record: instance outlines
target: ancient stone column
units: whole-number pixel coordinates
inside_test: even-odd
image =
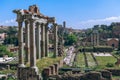
[[[41,57],[41,49],[40,42],[41,38],[40,31],[41,31],[40,24],[38,23],[36,23],[37,30],[36,28],[37,32],[36,40],[37,38],[36,43],[36,47],[37,59],[40,59]]]
[[[30,22],[30,67],[35,68],[36,68],[36,50],[35,37],[35,25],[34,20],[31,19]]]
[[[62,45],[64,45],[64,35],[66,26],[66,22],[64,20],[63,25],[63,29],[62,33],[63,31],[62,36]]]
[[[30,38],[29,34],[30,34],[29,28],[30,26],[28,22],[29,21],[25,21],[25,52],[26,56],[25,60],[26,62],[30,62],[30,44],[29,39],[30,41],[29,37]]]
[[[99,33],[97,33],[97,46],[99,46]]]
[[[63,27],[66,28],[66,22],[64,20],[63,25]]]
[[[91,34],[91,46],[93,46],[93,34]]]
[[[45,25],[43,24],[41,24],[41,57],[45,57]]]
[[[19,67],[24,67],[24,55],[23,57],[24,51],[23,38],[23,29],[22,24],[23,22],[22,21],[18,21],[18,28],[19,26],[18,35],[19,47],[19,55],[18,53],[19,59]]]
[[[54,56],[55,58],[58,54],[58,42],[57,29],[57,24],[54,24]]]
[[[49,37],[48,36],[49,32],[48,27],[49,29],[48,24],[46,24],[45,27],[45,57],[49,56],[48,55],[49,49],[49,44],[48,46],[49,42]]]
[[[94,32],[93,36],[94,46],[96,46],[96,34]]]

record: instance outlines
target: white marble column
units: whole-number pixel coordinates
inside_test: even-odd
[[[25,21],[25,49],[26,59],[25,57],[26,62],[30,62],[30,39],[28,38],[30,38],[29,34],[30,36],[30,32],[29,29],[30,25],[28,21]]]
[[[41,57],[45,57],[45,25],[43,24],[41,24]]]
[[[49,49],[49,35],[48,37],[49,32],[48,27],[49,29],[48,24],[46,24],[45,27],[45,57],[49,56],[48,55]]]
[[[36,42],[37,40],[36,44],[36,47],[37,59],[40,59],[41,57],[41,45],[40,47],[41,36],[40,31],[41,33],[40,23],[36,23],[37,30],[36,28],[37,31],[36,34],[37,32],[36,40],[37,38]]]
[[[33,68],[37,68],[36,65],[36,50],[35,37],[35,25],[34,20],[31,19],[30,22],[30,67]]]
[[[54,56],[55,58],[58,54],[58,40],[57,31],[58,27],[57,29],[57,24],[54,24]]]
[[[19,26],[18,35],[19,47],[19,55],[18,53],[19,59],[19,65],[17,66],[22,67],[26,66],[24,64],[24,54],[23,56],[24,52],[23,37],[23,28],[22,24],[23,22],[22,21],[18,21],[18,28]]]

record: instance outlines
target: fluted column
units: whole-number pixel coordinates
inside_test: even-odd
[[[49,56],[48,55],[49,49],[49,38],[48,33],[49,35],[48,27],[49,29],[48,24],[46,24],[45,27],[45,57]]]
[[[40,24],[38,22],[36,25],[37,29],[37,33],[36,40],[37,38],[36,42],[37,40],[36,47],[37,59],[40,59],[41,57],[41,49],[40,42],[41,38],[40,31],[41,31]]]
[[[29,37],[30,33],[29,29],[30,25],[28,21],[25,21],[25,52],[26,56],[25,60],[26,62],[30,62],[30,40],[29,42],[30,38],[29,40],[30,36]]]
[[[17,66],[21,67],[24,67],[24,55],[23,57],[24,51],[23,38],[23,30],[22,23],[24,22],[20,21],[20,23],[18,20],[18,28],[19,26],[18,35],[19,47],[19,55],[18,53],[19,59],[19,65]]]
[[[35,68],[36,68],[36,50],[35,37],[35,25],[33,20],[31,18],[30,23],[30,67]]]
[[[41,57],[45,57],[45,25],[43,24],[41,24]]]
[[[58,42],[57,29],[57,24],[54,24],[54,56],[55,58],[58,54]]]

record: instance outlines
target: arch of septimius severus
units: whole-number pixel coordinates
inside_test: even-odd
[[[36,65],[36,59],[41,59],[43,57],[47,57],[48,53],[48,46],[49,42],[48,33],[49,33],[48,29],[48,25],[49,23],[53,24],[54,28],[54,56],[56,56],[58,52],[57,49],[58,44],[57,37],[57,24],[55,22],[55,18],[53,17],[49,17],[45,16],[39,12],[39,10],[37,6],[35,5],[31,5],[33,6],[30,6],[28,10],[18,9],[20,10],[13,10],[13,12],[17,14],[17,20],[16,20],[18,23],[18,27],[19,27],[18,31],[19,49],[19,53],[18,57],[19,55],[18,76],[18,80],[41,80],[40,77],[39,72],[38,74],[38,69]],[[25,27],[25,45],[24,47],[23,31],[23,24]],[[29,67],[25,67],[25,63],[24,62],[30,62],[30,66]],[[24,49],[25,47],[25,56],[24,53]],[[24,60],[25,57],[25,61]]]

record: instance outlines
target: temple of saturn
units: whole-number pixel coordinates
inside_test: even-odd
[[[54,57],[56,57],[58,53],[57,49],[58,43],[57,36],[58,38],[57,33],[57,24],[55,22],[55,18],[53,17],[49,17],[45,16],[39,12],[39,10],[37,6],[36,5],[32,5],[31,7],[30,5],[28,10],[18,9],[20,10],[13,10],[13,12],[17,14],[17,20],[16,20],[18,24],[19,29],[18,32],[19,48],[19,52],[18,57],[19,55],[18,59],[19,57],[18,66],[18,80],[41,80],[41,77],[38,71],[39,71],[36,65],[36,59],[40,59],[44,57],[47,57],[48,55],[49,50],[48,48],[49,42],[48,33],[49,35],[48,24],[52,24],[54,27]],[[25,66],[25,62],[29,62],[30,64],[30,66],[28,67]],[[25,26],[25,42],[24,41],[24,37],[23,39],[24,33],[23,35],[24,30],[23,26]],[[25,47],[24,44],[24,42],[25,43]],[[25,54],[23,53],[25,52]],[[25,48],[25,51],[24,50]]]

